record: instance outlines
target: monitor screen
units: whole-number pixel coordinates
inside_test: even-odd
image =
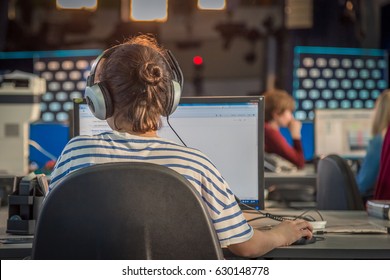
[[[365,156],[369,141],[371,137],[371,131],[373,116],[373,109],[351,109],[347,110],[337,109],[319,109],[315,111],[314,127],[315,133],[315,154],[318,156],[325,156],[329,154],[337,154],[346,158],[361,158]]]
[[[183,97],[177,109],[169,118],[169,122],[186,145],[200,150],[208,156],[224,177],[237,197],[243,202],[259,209],[264,209],[263,135],[264,111],[263,97]],[[74,135],[92,135],[111,130],[105,121],[99,120],[93,116],[88,107],[84,102],[74,104]],[[181,142],[168,125],[165,118],[163,118],[163,126],[158,132],[158,136],[169,139],[181,144]]]

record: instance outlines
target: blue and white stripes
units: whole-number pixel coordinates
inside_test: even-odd
[[[241,212],[229,187],[217,169],[205,155],[198,150],[181,146],[169,140],[159,138],[141,137],[114,131],[92,136],[79,136],[71,140],[64,149],[51,176],[51,184],[49,189],[53,188],[68,174],[76,170],[87,166],[112,162],[121,162],[134,161],[149,162],[169,167],[181,174],[190,181],[201,195],[208,208],[222,247],[248,240],[253,234],[253,230],[247,223]]]

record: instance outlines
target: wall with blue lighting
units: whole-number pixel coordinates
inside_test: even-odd
[[[292,93],[296,101],[296,108],[295,117],[300,120],[314,120],[314,109],[348,109],[352,108],[357,109],[367,108],[370,109],[374,107],[375,101],[382,91],[388,87],[388,59],[387,51],[378,49],[345,48],[296,46],[294,50],[293,89]]]
[[[69,126],[64,124],[46,123],[35,123],[30,125],[30,139],[34,141],[46,151],[55,157],[58,158],[66,144],[69,140]],[[40,168],[44,167],[46,163],[52,159],[31,145],[29,147],[29,161],[35,163]]]

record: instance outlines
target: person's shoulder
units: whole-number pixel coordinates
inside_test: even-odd
[[[277,131],[277,129],[276,129],[270,124],[266,122],[264,124],[264,130],[275,131]]]
[[[200,150],[196,148],[183,145],[168,139],[164,138],[159,138],[160,144],[164,145],[169,148],[172,152],[184,153],[189,158],[193,158],[201,159],[210,163],[213,165],[212,162],[208,156]]]
[[[281,136],[281,135],[280,131],[276,129],[269,124],[268,123],[264,123],[264,133],[266,137],[276,137]]]
[[[203,163],[208,163],[206,164],[214,167],[214,165],[209,156],[200,150],[196,148],[185,146],[178,145],[179,148],[177,149],[180,149],[190,157],[193,159],[194,159]]]
[[[113,135],[113,133],[111,132],[104,132],[106,133],[102,133],[94,135],[81,135],[73,137],[69,142],[69,143],[73,142],[82,141],[94,140],[103,139],[108,137],[112,137]]]
[[[206,159],[209,161],[210,161],[209,157],[204,153],[200,150],[196,148],[185,146],[179,146],[180,148],[181,149],[186,152]]]
[[[107,139],[112,138],[110,133],[101,133],[103,134],[91,135],[82,135],[76,136],[69,140],[69,141],[66,146],[68,147],[77,146],[81,146],[86,144],[95,142]]]

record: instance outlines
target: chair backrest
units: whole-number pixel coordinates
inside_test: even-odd
[[[318,161],[317,170],[317,208],[323,210],[364,210],[363,201],[359,193],[355,177],[348,163],[344,159],[337,155],[330,155]]]
[[[48,194],[44,203],[38,221],[33,246],[32,259],[223,259],[222,251],[213,225],[201,197],[188,180],[170,168],[150,163],[109,163],[89,167],[78,170],[68,176]]]

